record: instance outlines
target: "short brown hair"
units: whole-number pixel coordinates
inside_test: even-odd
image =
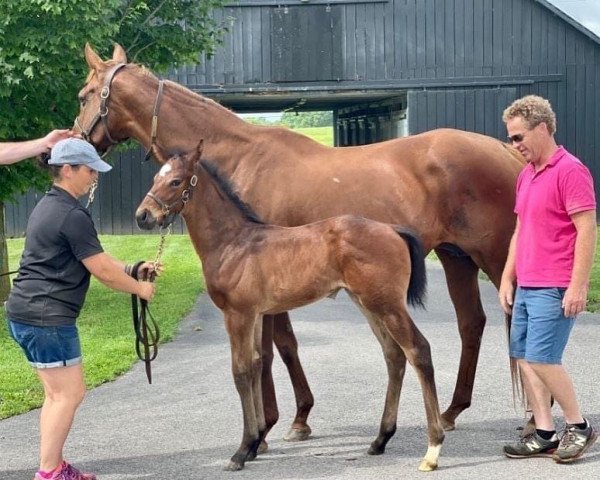
[[[549,101],[546,99],[536,95],[529,95],[514,101],[511,105],[504,110],[502,118],[505,123],[514,118],[521,117],[529,129],[532,129],[541,123],[546,123],[550,135],[554,134],[556,130],[556,116]]]

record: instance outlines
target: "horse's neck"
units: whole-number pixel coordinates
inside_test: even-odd
[[[252,130],[256,127],[240,119],[234,114],[212,101],[171,82],[166,82],[164,88],[157,119],[156,142],[163,151],[193,150],[200,139],[204,139],[205,156],[218,160],[222,158],[236,159],[228,145],[235,145],[238,153],[243,152],[253,136]],[[122,104],[128,119],[127,126],[128,134],[149,149],[152,141],[151,136],[152,117],[158,91],[158,82],[154,79],[148,78],[142,89],[127,95]],[[221,161],[219,166],[224,167]]]
[[[198,175],[198,183],[194,189],[190,200],[183,213],[190,236],[199,255],[204,262],[211,256],[219,258],[224,250],[243,234],[256,227],[255,223],[249,222],[240,211],[216,186],[206,172],[202,170]]]

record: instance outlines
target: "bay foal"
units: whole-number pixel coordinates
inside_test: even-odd
[[[444,436],[438,402],[429,344],[413,322],[407,310],[407,302],[422,307],[426,282],[423,248],[418,237],[400,227],[348,215],[340,216],[298,227],[281,227],[263,223],[239,197],[214,165],[200,159],[202,146],[201,142],[190,155],[177,154],[168,159],[154,179],[154,184],[136,211],[137,224],[144,229],[167,225],[177,213],[181,212],[195,248],[201,260],[208,293],[223,315],[231,346],[233,378],[241,399],[244,423],[242,442],[226,469],[241,470],[247,460],[253,460],[267,430],[263,406],[261,382],[262,317],[306,305],[344,288],[364,314],[382,347],[388,370],[388,388],[379,432],[368,453],[380,454],[395,431],[401,387],[407,359],[415,369],[422,388],[428,426],[428,449],[418,468],[424,472],[436,469]]]

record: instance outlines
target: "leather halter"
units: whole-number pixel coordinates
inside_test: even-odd
[[[149,192],[145,195],[157,203],[165,217],[165,222],[167,224],[162,227],[169,225],[172,221],[177,213],[173,214],[171,210],[180,203],[182,204],[181,210],[189,200],[191,196],[191,189],[197,185],[198,176],[194,174],[190,179],[188,188],[182,191],[181,197],[170,204],[167,204],[157,196],[151,192]]]
[[[86,141],[92,143],[90,137],[94,129],[101,120],[102,122],[106,136],[113,146],[120,142],[113,139],[108,128],[108,101],[110,97],[110,90],[112,82],[115,76],[127,64],[119,63],[112,68],[107,75],[100,93],[100,102],[99,109],[90,124],[88,129],[83,128],[79,120],[79,116],[77,116],[74,122],[74,126],[78,128]],[[150,158],[152,148],[156,142],[158,122],[158,117],[162,100],[164,84],[164,80],[159,81],[157,96],[154,105],[151,129],[151,141],[150,148],[145,155],[144,162]],[[103,159],[111,150],[112,146],[102,155]]]

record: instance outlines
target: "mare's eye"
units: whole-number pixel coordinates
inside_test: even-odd
[[[175,179],[170,182],[170,186],[173,187],[177,187],[181,185],[182,181],[179,179]]]

